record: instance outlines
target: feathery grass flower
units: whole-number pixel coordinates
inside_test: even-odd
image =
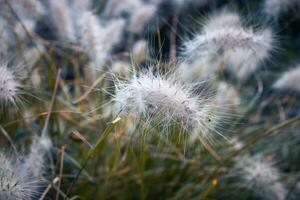
[[[222,55],[228,50],[234,50],[245,49],[254,51],[259,48],[268,48],[270,43],[265,41],[267,35],[262,32],[255,32],[251,29],[245,30],[247,29],[242,29],[229,27],[229,28],[220,27],[220,28],[212,30],[196,36],[193,40],[190,41],[185,44],[185,50],[186,48],[185,54],[188,56],[198,57],[199,56],[212,56],[212,58]]]
[[[297,66],[297,67],[286,72],[282,74],[280,78],[273,84],[273,88],[279,90],[286,90],[284,89],[300,92],[300,66]]]
[[[148,124],[152,122],[156,126],[168,127],[172,124],[177,124],[186,130],[196,129],[207,130],[210,123],[207,114],[211,107],[208,97],[199,95],[195,95],[191,85],[184,85],[180,82],[176,80],[175,76],[171,74],[167,75],[153,74],[152,70],[150,70],[138,74],[134,74],[132,78],[126,82],[116,82],[116,93],[114,98],[115,104],[115,111],[124,115],[127,113],[135,115],[138,119],[144,119]]]
[[[275,18],[279,17],[279,15],[289,10],[293,4],[297,2],[297,0],[265,0],[264,3],[263,8],[265,13],[270,16]]]
[[[18,101],[18,96],[21,86],[17,80],[16,74],[10,69],[8,67],[8,63],[4,61],[0,61],[0,101],[5,104],[8,103],[16,104],[17,99]]]
[[[280,174],[277,168],[274,167],[273,164],[264,159],[262,155],[251,156],[246,156],[240,160],[237,164],[237,168],[240,174],[245,182],[245,186],[249,188],[254,190],[258,195],[262,195],[265,198],[275,200],[285,200],[286,191],[283,184],[279,182],[280,180]]]
[[[37,183],[39,182],[34,178],[26,179],[19,173],[23,170],[19,165],[19,162],[16,160],[4,155],[3,153],[0,153],[0,199],[15,200],[15,199],[22,200],[28,199],[29,200],[36,196],[38,187]]]
[[[44,160],[45,162],[45,156],[49,151],[52,146],[52,143],[49,137],[45,136],[40,136],[42,137],[35,137],[32,144],[31,144],[29,153],[23,158],[22,167],[22,173],[23,171],[22,177],[29,179],[32,177],[39,178],[43,175],[45,169],[45,165]]]
[[[121,38],[125,24],[124,20],[120,19],[111,20],[105,25],[100,23],[96,16],[91,12],[85,12],[81,18],[78,26],[81,27],[81,40],[80,42],[89,56],[92,62],[93,67],[97,69],[101,69],[105,63],[109,58],[111,50],[121,39]]]
[[[202,32],[194,37],[196,38],[189,41],[185,42],[183,49],[184,59],[178,70],[183,80],[201,80],[214,77],[219,70],[224,70],[228,65],[240,80],[244,80],[256,69],[262,60],[268,56],[268,54],[272,47],[273,41],[274,43],[272,32],[268,29],[256,31],[250,28],[244,28],[237,14],[228,12],[224,12],[219,15],[213,16],[205,23]]]
[[[62,39],[66,39],[72,42],[76,42],[76,32],[74,28],[74,24],[72,16],[72,11],[69,5],[67,0],[51,0],[50,2],[49,0],[50,8],[50,15],[52,18],[54,24],[59,35]]]
[[[141,6],[140,7],[140,8],[136,10],[136,12],[132,15],[129,28],[130,32],[135,33],[141,33],[147,24],[154,16],[157,11],[157,9],[156,5],[150,4],[146,4]]]
[[[237,13],[228,11],[229,10],[222,10],[224,11],[219,11],[213,15],[209,16],[207,20],[205,21],[204,22],[203,28],[203,32],[207,32],[215,30],[222,27],[223,28],[230,28],[235,27],[240,28],[242,27],[242,23],[240,17]]]
[[[33,142],[27,155],[19,157],[11,156],[7,156],[0,152],[0,199],[4,199],[13,200],[17,199],[20,200],[27,200],[34,199],[40,192],[39,190],[43,187],[44,183],[43,177],[44,173],[45,165],[45,156],[49,151],[52,146],[51,140],[46,136],[39,137],[35,137]]]

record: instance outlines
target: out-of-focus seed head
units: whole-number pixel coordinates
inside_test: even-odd
[[[141,40],[137,41],[133,46],[132,53],[133,60],[135,64],[139,64],[148,56],[147,41],[143,40]]]
[[[129,30],[133,33],[139,33],[143,31],[147,24],[154,16],[157,10],[157,7],[154,5],[150,4],[146,4],[142,6],[132,15],[130,22]]]
[[[279,0],[265,0],[263,6],[264,12],[268,15],[274,18],[278,18],[280,15],[281,14],[289,10],[293,4],[297,3],[299,1],[295,0],[283,0],[285,1]]]
[[[246,183],[244,185],[250,189],[253,189],[258,195],[262,195],[264,198],[278,200],[285,200],[286,191],[283,184],[279,182],[280,180],[280,174],[277,168],[275,168],[273,164],[265,159],[262,155],[251,156],[246,156],[240,160],[237,165],[238,172]]]
[[[297,67],[293,69],[282,74],[280,78],[273,84],[273,88],[277,90],[287,90],[300,92],[300,66],[297,66]]]
[[[72,15],[72,11],[67,1],[68,0],[51,0],[50,2],[49,0],[50,7],[49,12],[50,10],[50,15],[52,18],[54,24],[58,33],[59,37],[63,39],[67,39],[68,41],[75,42],[76,40],[76,32],[74,28],[74,24]]]
[[[195,38],[185,43],[183,49],[184,59],[178,70],[181,75],[183,80],[201,80],[214,77],[218,71],[222,71],[229,66],[235,74],[239,80],[244,80],[255,71],[263,59],[267,58],[273,47],[274,39],[272,32],[268,29],[258,31],[254,31],[250,28],[243,28],[238,15],[234,13],[224,12],[218,15],[213,15],[204,25],[202,32],[195,36]]]
[[[30,179],[33,177],[37,178],[41,178],[44,174],[45,166],[45,155],[50,152],[49,151],[52,146],[52,143],[49,137],[45,136],[40,136],[42,137],[35,137],[32,144],[31,145],[29,153],[25,156],[20,164],[20,168],[22,168],[23,169],[19,171],[22,175],[23,179]]]
[[[79,22],[78,26],[81,27],[81,38],[80,42],[89,56],[91,60],[92,66],[97,69],[101,69],[105,63],[110,57],[111,50],[121,39],[122,34],[125,23],[123,19],[117,19],[110,21],[105,25],[101,23],[101,22],[95,15],[90,12],[85,12],[80,21]]]
[[[117,0],[111,0],[107,2],[107,3],[104,10],[104,16],[109,17],[116,17],[116,18],[120,17],[124,15],[132,15],[134,11],[137,11],[139,7],[143,5],[143,2],[140,0],[125,0],[121,1]]]

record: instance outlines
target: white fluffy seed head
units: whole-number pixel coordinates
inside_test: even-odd
[[[88,55],[92,62],[93,67],[98,68],[96,69],[101,69],[107,60],[110,56],[110,53],[112,49],[121,39],[122,34],[125,23],[123,19],[118,19],[110,21],[105,25],[101,24],[100,20],[91,12],[85,12],[81,18],[78,25],[82,31],[80,35],[81,35],[81,43]]]
[[[143,5],[143,2],[140,0],[121,0],[123,1],[115,0],[111,0],[107,2],[107,3],[104,10],[104,15],[108,17],[115,17],[117,18],[122,16],[123,15],[129,15],[133,14],[134,11],[138,10],[139,7]]]
[[[136,10],[132,16],[130,22],[129,30],[133,33],[138,33],[142,32],[144,28],[146,28],[147,23],[153,18],[157,10],[157,8],[155,5],[151,4],[147,4],[140,6],[140,8]]]
[[[22,170],[20,172],[22,173],[22,177],[25,179],[29,179],[32,177],[38,178],[42,177],[44,172],[45,166],[45,156],[49,151],[52,146],[52,144],[50,138],[46,136],[42,136],[40,137],[35,137],[32,144],[31,145],[29,153],[25,156],[22,162],[21,166]]]
[[[49,0],[50,7],[49,12],[50,10],[50,15],[52,18],[54,24],[58,33],[60,38],[63,39],[67,39],[68,41],[75,42],[76,40],[76,32],[74,28],[74,24],[72,16],[72,11],[69,5],[67,0],[51,0],[50,2]]]
[[[297,67],[293,69],[282,74],[280,78],[273,84],[273,88],[277,90],[287,90],[300,92],[300,66],[297,66]]]
[[[231,55],[229,55],[228,62],[234,64],[232,64],[233,68],[233,72],[235,72],[238,79],[242,81],[246,80],[252,73],[258,69],[258,68],[262,63],[262,62],[270,56],[270,52],[273,50],[275,41],[274,42],[274,37],[271,30],[270,29],[266,29],[264,30],[259,32],[262,41],[264,41],[263,45],[256,46],[256,48],[254,49],[250,49],[242,51],[239,52],[241,53],[234,52],[233,51]],[[236,59],[239,57],[241,59]],[[233,61],[233,60],[237,60],[237,61]],[[239,63],[237,63],[238,60]]]
[[[204,24],[202,32],[194,37],[195,38],[185,43],[183,49],[184,59],[178,70],[179,70],[183,80],[194,80],[196,79],[201,80],[211,78],[216,75],[216,72],[224,70],[226,67],[233,71],[238,79],[244,80],[253,73],[265,58],[267,58],[273,47],[274,39],[272,32],[268,29],[258,31],[254,31],[250,28],[243,28],[239,17],[236,13],[224,12],[218,15],[214,15]]]
[[[22,170],[17,164],[15,160],[8,157],[1,153],[0,154],[0,199],[15,200],[15,199],[22,200],[29,200],[36,196],[37,192],[38,183],[35,178],[26,179],[20,174],[20,170]]]
[[[218,56],[223,55],[226,51],[230,50],[249,49],[253,49],[264,48],[269,47],[269,43],[266,43],[265,38],[265,34],[258,32],[253,32],[253,30],[249,29],[248,30],[235,28],[222,28],[209,31],[204,33],[197,36],[193,40],[186,43],[185,45],[186,49],[186,53],[189,57],[190,55],[201,56],[206,56],[210,55],[214,57],[214,56]]]
[[[14,72],[9,69],[6,62],[1,61],[0,66],[0,98],[1,104],[6,103],[11,103],[15,104],[16,102],[17,97],[19,93],[20,85],[17,80],[17,78]]]
[[[241,101],[238,93],[234,87],[225,82],[220,82],[215,95],[211,98],[209,103],[206,107],[207,110],[205,111],[206,115],[209,120],[209,126],[205,127],[205,129],[201,130],[201,126],[194,131],[195,132],[189,141],[193,143],[198,141],[199,133],[202,134],[199,136],[205,136],[208,141],[212,144],[216,143],[215,137],[210,133],[216,133],[227,140],[227,136],[223,133],[226,132],[226,127],[230,126],[230,125],[238,116],[237,112]]]
[[[293,4],[297,2],[297,0],[265,0],[264,3],[263,8],[265,13],[270,16],[275,18],[279,17],[279,15],[289,10]]]
[[[208,97],[201,97],[194,95],[192,90],[189,86],[183,85],[179,82],[171,74],[170,76],[164,75],[154,75],[151,69],[150,70],[133,76],[128,82],[116,84],[115,107],[115,113],[121,113],[123,116],[129,113],[134,115],[138,118],[143,119],[150,123],[154,121],[156,126],[160,125],[169,126],[172,124],[178,124],[185,129],[189,129],[200,128],[204,130],[209,124],[209,121],[207,117],[207,105]]]
[[[11,5],[19,17],[22,19],[26,18],[27,19],[33,19],[39,16],[40,15],[44,14],[45,10],[43,6],[40,1],[36,0],[11,0]]]
[[[216,98],[219,103],[222,107],[237,107],[240,105],[241,101],[240,97],[238,93],[234,87],[229,85],[228,83],[224,82],[220,82],[218,88],[216,96],[218,98]]]
[[[148,45],[146,40],[140,40],[134,43],[136,44],[133,45],[132,52],[132,57],[135,64],[140,64],[144,59],[148,57]]]
[[[221,27],[226,28],[236,27],[238,28],[242,27],[242,23],[240,17],[237,13],[228,11],[226,10],[222,10],[224,11],[220,11],[213,15],[209,17],[208,18],[204,23],[203,30],[203,32],[207,32],[221,28]]]
[[[115,76],[120,77],[128,77],[130,73],[130,69],[131,67],[130,63],[129,63],[125,61],[114,61],[112,64],[111,71]]]
[[[237,167],[241,176],[245,182],[245,187],[251,187],[248,189],[253,189],[257,194],[261,195],[265,198],[275,200],[284,200],[286,193],[286,191],[282,183],[280,183],[280,174],[277,168],[274,167],[272,163],[264,159],[262,155],[257,155],[252,157],[246,156],[238,162]]]

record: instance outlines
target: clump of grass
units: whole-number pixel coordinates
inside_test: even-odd
[[[298,3],[294,1],[279,2],[268,0],[262,2],[252,1],[247,3],[222,1],[142,0],[109,1],[89,0],[47,0],[43,1],[23,0],[0,0],[0,47],[0,54],[14,56],[9,62],[0,61],[0,103],[5,109],[0,110],[0,161],[0,199],[210,199],[297,199],[300,167],[298,138],[299,116],[298,83],[299,71],[297,66],[288,72],[284,67],[298,62],[297,53],[300,20],[293,12],[286,12]],[[29,94],[20,110],[15,108],[23,98],[23,94]],[[233,5],[235,12],[228,8]],[[24,66],[14,65],[23,62]],[[270,15],[274,20],[270,23]]]

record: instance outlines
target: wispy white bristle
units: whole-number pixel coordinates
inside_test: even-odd
[[[273,88],[277,89],[278,90],[288,90],[300,92],[300,66],[297,66],[297,67],[286,72],[282,74],[280,78],[273,84]]]
[[[230,28],[235,27],[240,28],[242,27],[242,23],[240,17],[237,13],[224,10],[225,11],[221,11],[215,14],[210,16],[204,23],[203,30],[203,32],[208,32],[212,30],[215,30],[222,27],[223,28]]]
[[[241,101],[238,93],[234,87],[225,82],[220,82],[217,90],[215,96],[211,97],[210,101],[206,107],[207,110],[205,111],[207,119],[209,120],[209,126],[202,130],[196,130],[192,136],[189,141],[193,143],[198,140],[199,134],[205,135],[211,144],[215,143],[214,138],[210,133],[216,133],[226,139],[228,138],[222,133],[225,127],[230,125],[230,123],[234,122],[237,115],[237,110],[239,107]]]

